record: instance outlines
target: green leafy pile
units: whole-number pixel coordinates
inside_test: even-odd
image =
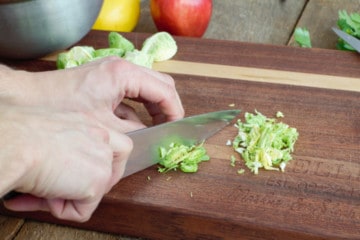
[[[58,55],[56,64],[58,69],[62,69],[74,67],[108,56],[117,56],[138,65],[150,68],[152,67],[153,62],[165,61],[173,57],[177,51],[177,44],[173,37],[168,32],[157,32],[145,40],[142,46],[141,50],[135,49],[134,44],[117,32],[109,32],[108,38],[109,48],[95,49],[90,46],[74,46],[68,51],[61,53]]]
[[[301,47],[306,48],[310,48],[312,47],[310,35],[309,31],[305,28],[296,27],[294,34],[294,39]]]
[[[294,150],[294,145],[298,138],[298,134],[297,129],[289,127],[287,124],[281,122],[277,122],[276,119],[268,118],[256,110],[255,114],[246,112],[245,115],[245,122],[242,122],[240,118],[235,125],[239,132],[232,142],[233,149],[240,154],[246,165],[254,174],[258,174],[260,168],[264,168],[266,170],[279,170],[284,171],[286,165],[292,158],[291,154]],[[283,114],[278,112],[276,115],[283,118]],[[232,157],[232,162],[235,160]]]
[[[192,173],[197,172],[199,162],[207,161],[211,158],[207,154],[202,142],[200,145],[192,145],[190,146],[182,144],[175,143],[171,143],[167,148],[163,147],[159,147],[159,155],[160,159],[159,163],[160,167],[158,169],[159,172],[167,172],[171,170],[175,170],[179,169],[184,172],[188,173]]]
[[[354,13],[348,14],[346,10],[340,10],[338,14],[338,19],[337,24],[340,29],[345,32],[359,39],[360,39],[360,14],[358,13]],[[354,51],[356,50],[343,40],[343,39],[339,38],[337,43],[336,48],[342,50],[347,50]]]

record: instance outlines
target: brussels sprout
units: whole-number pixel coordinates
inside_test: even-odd
[[[154,61],[154,59],[151,55],[144,53],[141,51],[135,49],[134,51],[128,52],[125,53],[124,59],[132,63],[149,68],[151,69]]]
[[[102,48],[104,49],[99,49],[95,50],[94,54],[96,58],[101,58],[109,56],[114,56],[123,57],[125,53],[126,52],[122,49],[116,48]]]
[[[60,53],[57,58],[57,66],[60,70],[61,69],[78,66],[90,61],[94,59],[95,55],[94,56],[95,50],[93,47],[87,46],[75,46],[68,51],[63,53]]]
[[[141,51],[137,50],[131,42],[120,34],[116,32],[110,32],[108,36],[109,48],[104,48],[95,50],[92,46],[76,46],[65,52],[58,55],[56,64],[58,69],[62,69],[79,66],[85,63],[109,56],[117,56],[123,58],[128,61],[135,64],[149,68],[152,68],[153,61],[163,61],[169,59],[177,53],[177,46],[175,41],[170,34],[163,32],[156,33],[144,41]]]
[[[146,39],[143,44],[141,51],[148,54],[153,56],[155,62],[156,61],[163,61],[168,60],[171,58],[176,54],[177,50],[177,45],[175,40],[174,39],[169,33],[165,32],[158,32]]]
[[[118,48],[124,50],[124,52],[131,51],[135,49],[135,48],[132,42],[131,42],[120,34],[116,32],[110,32],[108,36],[109,47],[112,48]]]

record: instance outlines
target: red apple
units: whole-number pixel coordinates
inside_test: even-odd
[[[158,31],[166,31],[171,34],[180,36],[201,37],[205,32],[209,24],[212,12],[212,0],[150,0],[150,6],[151,14]]]

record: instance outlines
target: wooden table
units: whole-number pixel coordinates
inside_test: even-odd
[[[337,230],[332,233],[312,232],[305,228],[303,236],[299,231],[306,220],[320,226],[326,223],[326,219],[313,217],[313,219],[299,218],[297,227],[276,232],[276,227],[268,225],[263,228],[273,235],[268,235],[252,225],[235,226],[229,218],[229,226],[216,231],[225,234],[228,230],[228,236],[233,236],[230,232],[243,232],[245,237],[256,239],[273,239],[277,236],[295,240],[300,236],[312,239],[329,238],[339,238],[336,221],[345,222],[357,228],[351,230],[344,228],[343,236],[353,240],[359,227],[360,192],[359,127],[360,118],[359,113],[360,89],[359,85],[353,85],[354,78],[360,78],[359,58],[357,54],[317,49],[308,50],[274,45],[293,45],[292,32],[296,26],[307,27],[312,35],[313,45],[318,48],[333,49],[337,37],[330,32],[330,27],[334,25],[338,10],[359,11],[359,0],[300,1],[296,0],[275,1],[236,1],[225,0],[214,2],[214,10],[213,19],[204,38],[235,40],[240,42],[228,42],[206,40],[206,45],[222,46],[229,51],[224,53],[229,60],[224,60],[218,51],[206,53],[199,43],[199,50],[193,40],[179,39],[180,51],[170,65],[158,65],[157,69],[171,72],[176,80],[199,79],[198,87],[202,87],[210,79],[216,79],[217,83],[230,83],[237,78],[245,80],[241,86],[254,91],[260,86],[259,91],[266,89],[275,93],[278,87],[285,93],[299,92],[310,99],[302,103],[309,106],[319,106],[315,99],[331,110],[347,109],[342,113],[347,116],[353,125],[347,127],[341,138],[329,139],[329,148],[341,148],[345,153],[337,152],[335,156],[326,156],[330,159],[336,160],[338,164],[332,165],[327,161],[314,160],[321,149],[315,149],[302,161],[294,161],[294,165],[289,167],[289,171],[282,177],[268,173],[255,182],[264,184],[271,189],[278,189],[268,194],[279,194],[290,189],[291,193],[300,194],[296,206],[292,204],[292,210],[299,211],[304,210],[303,216],[321,214],[325,217],[334,218],[329,222]],[[117,234],[109,234],[75,228],[5,216],[0,216],[0,239],[129,239]],[[325,133],[321,134],[322,125],[310,126],[298,122],[290,116],[297,111],[293,108],[294,113],[288,113],[290,122],[298,123],[300,129],[315,128],[304,132],[309,138],[305,141],[299,145],[305,147],[338,133],[336,128],[330,129],[325,127]],[[266,97],[275,102],[276,106],[265,104],[250,95],[239,96],[243,101],[243,110],[250,110],[256,103],[263,109],[274,110],[278,107],[289,109],[286,99],[263,92]],[[209,69],[209,65],[202,65],[204,59],[215,55],[216,59],[208,62],[213,70],[206,76],[196,76],[194,72],[183,74],[176,73],[177,66],[182,66],[190,56],[194,52],[194,62],[198,62],[198,69]],[[294,79],[288,79],[305,84],[305,87],[297,86],[295,90],[288,82],[273,84],[265,83],[274,81],[273,76],[288,76],[291,72],[296,72]],[[143,7],[143,14],[139,25],[136,30],[140,32],[154,32],[153,26],[149,21],[147,8]],[[258,195],[237,196],[242,204],[263,199],[266,208],[272,205],[262,196],[264,189],[260,186]],[[133,229],[123,232],[128,235],[139,235],[165,239],[167,228],[163,226],[158,230],[166,232],[162,234],[147,235],[141,226],[138,233]],[[209,110],[222,106],[212,98],[198,102],[199,106]],[[310,201],[306,196],[315,196],[323,198],[315,192],[319,191],[325,196],[321,206]],[[216,70],[221,64],[230,66],[226,69],[229,78],[221,78]],[[334,90],[344,84],[338,84],[339,81],[346,81],[350,78],[350,88],[342,91]],[[209,151],[215,159],[222,159],[224,151],[221,147],[219,151]],[[97,34],[91,33],[82,42],[90,42],[100,39]],[[330,124],[338,119],[340,113],[333,112],[334,119],[326,119],[319,122]],[[222,140],[209,140],[210,146],[214,145],[230,136],[228,131]],[[209,232],[214,227],[210,222],[200,231]],[[307,113],[316,115],[316,109],[308,109],[303,118],[308,119]],[[323,79],[321,89],[313,85],[317,79]],[[305,180],[315,174],[320,183]],[[28,63],[20,63],[16,65],[31,69],[33,65]],[[333,180],[333,185],[321,184],[328,178]],[[309,169],[313,172],[307,173],[305,164],[310,164],[316,164]],[[235,90],[230,94],[229,101],[234,101]],[[188,114],[197,113],[198,110],[189,108]],[[186,96],[186,88],[181,88],[181,95]],[[348,199],[348,201],[338,203],[335,199]],[[323,84],[328,79],[333,79],[333,83]],[[334,100],[334,107],[326,101]],[[347,149],[346,141],[353,141]],[[96,44],[103,45],[107,44],[105,40]],[[294,180],[303,177],[303,181],[298,182]],[[166,219],[164,215],[158,215],[162,220]],[[342,127],[334,123],[330,126]],[[241,42],[254,42],[256,45]],[[325,74],[331,75],[323,80]],[[324,165],[328,164],[328,173]],[[52,66],[46,62],[44,66]],[[229,50],[241,48],[232,52]],[[233,59],[233,65],[228,64]],[[321,106],[318,110],[323,113]],[[227,12],[226,16],[220,12]],[[344,189],[345,184],[350,187]],[[336,211],[337,208],[345,211]]]

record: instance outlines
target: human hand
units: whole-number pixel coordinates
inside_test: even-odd
[[[23,79],[29,79],[29,81],[23,81],[12,89],[18,93],[9,93],[6,95],[16,95],[12,98],[15,102],[28,105],[42,105],[55,107],[61,109],[92,112],[97,111],[110,111],[116,113],[118,117],[131,116],[131,121],[121,125],[126,126],[123,130],[132,130],[139,127],[139,122],[135,114],[132,109],[121,104],[124,98],[128,98],[143,103],[153,120],[154,125],[162,122],[176,120],[184,116],[184,111],[178,94],[175,88],[174,80],[168,75],[135,65],[116,57],[108,57],[74,68],[63,70],[34,73],[23,72]],[[134,119],[137,123],[133,127]]]
[[[32,195],[21,195],[4,203],[7,208],[18,211],[33,211],[37,210],[48,211],[57,218],[76,221],[86,221],[97,207],[103,195],[109,191],[120,179],[123,173],[126,161],[132,149],[132,142],[126,135],[113,131],[111,136],[117,140],[116,150],[109,146],[109,132],[100,127],[97,119],[81,112],[63,112],[47,108],[0,105],[0,131],[1,135],[0,142],[2,149],[0,156],[0,174],[1,178],[0,185],[0,197],[11,190],[28,193]]]
[[[7,187],[1,194],[13,189],[32,195],[23,195],[5,203],[8,208],[21,211],[38,210],[50,211],[54,216],[68,220],[83,221],[88,219],[104,194],[121,178],[132,144],[130,139],[126,137],[123,133],[145,127],[138,118],[134,110],[122,102],[125,97],[143,103],[153,120],[154,124],[177,119],[183,117],[184,112],[172,78],[154,71],[136,66],[123,60],[114,57],[110,57],[75,68],[65,70],[33,73],[27,72],[6,72],[4,79],[10,79],[7,85],[14,86],[1,89],[0,94],[0,100],[13,105],[56,111],[50,115],[58,116],[64,114],[63,118],[68,120],[57,125],[65,125],[77,118],[73,115],[79,115],[83,119],[91,120],[92,131],[84,133],[77,129],[62,134],[54,129],[49,125],[50,130],[43,127],[32,131],[38,133],[38,140],[28,133],[29,141],[14,148],[19,149],[32,143],[45,142],[41,145],[42,150],[35,151],[49,153],[34,157],[21,155],[12,167],[21,165],[21,161],[27,161],[22,169],[35,168],[40,170],[30,172],[24,177],[19,175],[13,176],[11,184],[4,182]],[[96,167],[89,166],[90,170],[79,173],[83,164],[99,163],[99,159],[108,159],[106,146],[110,148],[112,165],[112,174],[110,184],[96,180],[97,176],[90,174]],[[76,144],[72,141],[66,142],[70,137],[72,131],[76,132]],[[99,143],[99,135],[102,136],[104,146],[88,147]],[[49,181],[45,179],[52,176],[59,176],[56,181]],[[64,187],[70,180],[73,185],[73,189]],[[86,192],[86,188],[91,188],[92,183],[100,183],[94,186],[97,190],[91,189]],[[50,139],[56,135],[57,140],[47,142],[43,139]],[[18,129],[18,134],[22,134],[19,129],[27,130],[28,126],[24,123],[25,127]],[[23,119],[33,119],[33,124],[37,122],[36,117],[30,118],[24,117]],[[23,153],[32,148],[26,147],[18,153]],[[55,157],[49,154],[53,151],[59,152]],[[81,122],[76,126],[80,128],[86,122]],[[102,191],[98,189],[99,185],[103,185]],[[51,184],[55,184],[56,188],[50,188]],[[13,139],[8,139],[7,144],[11,143]],[[37,160],[32,168],[33,159]],[[46,121],[39,119],[39,124]],[[0,155],[0,162],[5,161]],[[93,153],[94,157],[86,156]],[[54,148],[60,145],[60,150]],[[53,174],[47,176],[48,171]],[[51,164],[55,162],[60,166]],[[29,171],[24,170],[20,174]],[[88,178],[85,182],[82,178]],[[18,181],[13,179],[23,179]],[[103,154],[107,156],[98,156]]]

